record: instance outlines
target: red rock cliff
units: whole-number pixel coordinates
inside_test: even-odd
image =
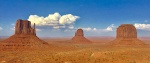
[[[117,29],[116,34],[116,39],[110,43],[114,44],[112,45],[144,45],[144,43],[140,40],[137,38],[137,32],[135,27],[131,24],[124,24],[120,25]]]
[[[30,35],[28,34],[35,35],[36,35],[35,29],[35,25],[34,23],[34,28],[31,27],[31,22],[26,20],[22,20],[20,19],[18,20],[17,20],[15,28],[15,34],[26,34]]]
[[[117,33],[116,37],[117,36],[116,38],[137,38],[137,32],[135,27],[131,24],[122,24],[122,25],[118,27],[116,33]]]
[[[48,46],[48,45],[49,44],[44,41],[39,39],[36,35],[35,29],[35,25],[34,23],[34,28],[31,27],[31,22],[26,20],[22,20],[20,19],[16,21],[15,32],[16,33],[5,40],[1,42],[0,43],[0,50],[24,50],[35,49],[39,49],[44,48]]]
[[[82,29],[78,29],[75,33],[75,35],[72,39],[73,43],[81,43],[79,44],[86,43],[91,43],[91,41],[90,41],[84,37],[84,33]]]

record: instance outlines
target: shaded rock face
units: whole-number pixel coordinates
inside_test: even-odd
[[[144,43],[140,40],[137,38],[137,32],[135,27],[131,24],[124,24],[120,25],[117,29],[116,34],[116,39],[113,41],[111,42],[115,45],[144,45]]]
[[[31,28],[31,22],[26,20],[22,20],[21,19],[17,20],[15,28],[15,34],[27,34],[36,35],[35,29],[35,25],[34,23],[34,28]]]
[[[22,20],[20,19],[18,20],[17,20],[15,28],[15,34],[11,36],[5,40],[1,42],[0,43],[0,50],[23,50],[21,49],[25,50],[28,49],[26,50],[31,49],[35,49],[48,47],[46,46],[49,44],[41,40],[36,36],[35,25],[34,23],[34,28],[31,27],[31,22],[26,20]]]
[[[82,29],[78,29],[75,34],[75,35],[72,39],[73,43],[80,43],[78,44],[87,43],[91,43],[91,41],[90,41],[84,37],[84,33]]]

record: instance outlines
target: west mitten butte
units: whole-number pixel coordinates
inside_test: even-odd
[[[27,49],[34,48],[36,49],[45,47],[45,46],[49,44],[39,39],[36,35],[36,32],[35,25],[34,23],[34,28],[31,27],[31,22],[27,20],[22,20],[20,19],[16,21],[15,32],[16,33],[0,43],[0,49],[5,50],[9,49],[7,50],[25,49],[23,50]]]

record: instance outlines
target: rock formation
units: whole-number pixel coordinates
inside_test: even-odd
[[[30,35],[28,34],[35,35],[36,35],[35,28],[35,22],[34,24],[34,28],[31,28],[31,22],[26,20],[22,20],[20,19],[18,20],[17,20],[15,28],[15,34],[26,34]]]
[[[122,24],[122,25],[118,27],[116,33],[117,31],[117,37],[115,38],[137,38],[137,32],[135,27],[131,24]]]
[[[123,24],[117,28],[116,34],[116,38],[112,43],[115,45],[144,45],[144,43],[140,40],[137,38],[137,32],[135,27],[131,24]]]
[[[18,20],[17,20],[15,28],[15,34],[5,40],[0,43],[0,49],[3,50],[8,50],[6,49],[10,50],[23,49],[34,49],[35,47],[35,49],[44,47],[46,47],[44,46],[49,44],[41,40],[36,36],[35,25],[34,23],[34,28],[31,27],[31,22],[26,20],[22,20],[20,19]]]
[[[82,29],[78,29],[75,34],[75,35],[72,39],[73,43],[91,43],[91,41],[90,41],[84,37],[84,34]]]

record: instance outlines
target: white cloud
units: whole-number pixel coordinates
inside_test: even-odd
[[[72,30],[67,29],[65,30],[63,31],[65,32],[70,32]]]
[[[114,24],[112,24],[105,29],[107,31],[113,31]]]
[[[4,28],[0,27],[0,31]]]
[[[66,24],[73,24],[76,20],[77,18],[78,20],[79,16],[75,16],[71,14],[65,14],[67,15],[62,15],[64,16],[60,17],[59,24],[65,25]]]
[[[37,26],[50,26],[55,29],[62,28],[66,28],[67,27],[71,29],[75,27],[73,25],[76,20],[79,19],[79,16],[75,16],[71,14],[62,15],[62,16],[57,12],[53,14],[50,14],[46,17],[35,15],[30,15],[28,19],[30,22],[31,20],[32,26],[35,22]]]
[[[10,25],[13,27],[9,28],[13,31],[15,31],[15,24],[14,23]]]
[[[88,27],[86,28],[79,27],[86,31],[91,31],[102,32],[106,32],[113,31],[114,26],[115,28],[114,24],[112,24],[105,29],[100,29]]]
[[[74,32],[78,29],[72,28],[74,29],[65,29],[64,32]]]
[[[145,30],[149,30],[150,32],[150,24],[145,24],[135,23],[134,25],[136,28],[137,29]]]
[[[95,31],[98,29],[94,28],[92,29]]]
[[[35,25],[44,26],[50,26],[57,25],[59,22],[59,18],[62,16],[60,14],[56,12],[57,13],[51,14],[50,14],[46,17],[35,15],[30,15],[28,19],[30,22],[31,20],[32,26],[35,22],[37,24]]]
[[[53,26],[54,29],[65,28],[67,27],[63,25],[64,26],[60,25]]]
[[[83,30],[88,31],[92,31],[93,29],[89,27],[87,28],[82,28]]]

